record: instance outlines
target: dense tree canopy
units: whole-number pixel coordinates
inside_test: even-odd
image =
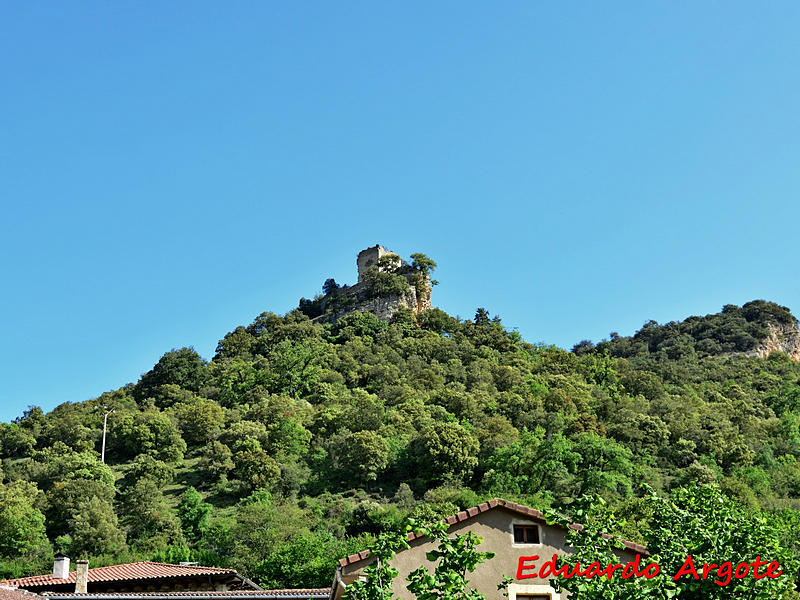
[[[396,529],[406,515],[427,519],[453,512],[492,496],[502,496],[541,508],[556,507],[567,515],[583,495],[601,494],[610,509],[627,517],[621,533],[638,541],[656,515],[646,504],[637,483],[644,482],[663,497],[693,482],[713,484],[749,511],[768,516],[786,545],[795,544],[800,510],[800,365],[777,353],[765,359],[740,354],[762,339],[770,324],[795,324],[793,315],[779,306],[758,300],[714,315],[661,326],[649,323],[633,337],[581,343],[572,351],[527,343],[484,308],[464,321],[439,310],[399,312],[390,322],[359,312],[323,326],[297,310],[281,316],[267,312],[223,337],[210,363],[188,348],[168,352],[138,381],[88,402],[66,403],[46,414],[35,407],[0,429],[4,479],[0,491],[0,529],[8,532],[0,552],[0,569],[7,574],[47,572],[53,547],[89,553],[96,564],[135,557],[232,565],[247,575],[273,586],[328,586],[336,556],[363,549],[377,534]],[[99,460],[102,415],[93,409],[99,404],[110,406],[106,465]],[[436,264],[420,254],[415,269],[427,277]],[[315,568],[291,567],[300,558]]]

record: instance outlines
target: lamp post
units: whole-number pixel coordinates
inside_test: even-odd
[[[106,441],[107,421],[109,415],[116,411],[111,409],[107,406],[96,406],[95,409],[102,409],[104,413],[103,435],[102,439],[101,456],[101,462],[104,463]]]

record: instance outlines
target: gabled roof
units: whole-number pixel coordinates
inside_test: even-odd
[[[450,525],[469,520],[480,514],[491,510],[502,509],[522,515],[543,524],[547,524],[542,512],[532,508],[500,498],[496,498],[447,517],[444,521]],[[371,553],[367,550],[340,559],[339,563],[341,567],[366,560]],[[625,548],[639,554],[648,555],[646,547],[626,540],[620,540]],[[425,536],[411,532],[406,538],[409,542]],[[582,529],[582,525],[573,523],[569,528],[577,530]],[[612,537],[608,535],[604,537]]]
[[[330,594],[330,588],[294,588],[292,589],[255,590],[211,591],[144,592],[114,593],[89,593],[83,594],[56,592],[47,592],[40,596],[32,595],[27,600],[136,600],[140,599],[155,600],[223,600],[229,598],[245,600],[262,600],[324,598],[328,598]]]
[[[132,563],[93,568],[88,570],[88,582],[109,582],[154,579],[169,579],[181,577],[192,577],[214,575],[227,575],[238,576],[237,570],[201,566],[179,565],[143,561]],[[28,588],[33,588],[60,585],[75,584],[76,578],[76,571],[70,571],[68,579],[57,579],[50,574],[26,577],[1,581],[0,585]]]

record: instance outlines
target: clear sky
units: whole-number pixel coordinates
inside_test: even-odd
[[[482,305],[528,339],[570,347],[577,341],[633,333],[648,319],[667,321],[718,311],[723,304],[766,298],[800,311],[797,234],[800,209],[800,5],[796,2],[253,2],[5,2],[0,9],[0,177],[2,273],[0,371],[0,419],[12,419],[33,403],[49,409],[64,401],[80,401],[138,379],[168,349],[190,345],[210,359],[219,337],[265,310],[283,313],[317,292],[325,278],[354,282],[356,252],[378,242],[405,256],[420,250],[440,262],[433,304],[468,319]]]

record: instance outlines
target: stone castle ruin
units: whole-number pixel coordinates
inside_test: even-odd
[[[389,320],[399,309],[406,308],[413,310],[415,314],[431,308],[431,278],[418,268],[407,262],[398,255],[377,244],[359,252],[356,260],[358,277],[358,282],[353,286],[344,285],[340,286],[331,279],[326,281],[323,294],[311,300],[300,299],[299,309],[317,322],[334,322],[347,315],[357,311],[373,313],[381,319]]]
[[[375,245],[359,252],[357,259],[358,282],[364,281],[364,275],[370,267],[378,265],[380,258],[386,256],[399,256],[379,245]],[[409,266],[406,262],[400,259],[401,266]]]

